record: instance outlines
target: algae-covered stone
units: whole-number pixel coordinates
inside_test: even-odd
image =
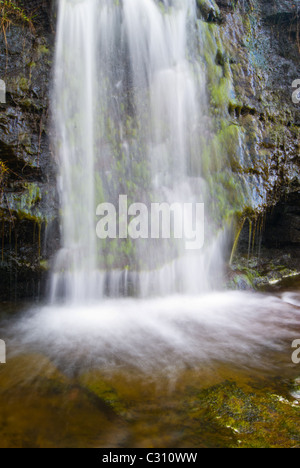
[[[300,408],[287,398],[260,390],[256,392],[242,389],[235,382],[224,382],[223,384],[208,388],[200,392],[198,398],[197,403],[198,408],[205,411],[207,417],[211,418],[222,428],[228,428],[232,434],[232,447],[237,446],[244,448],[285,448],[297,446],[300,442],[300,431],[299,424]]]
[[[128,408],[122,399],[118,394],[118,392],[109,381],[104,378],[103,374],[97,371],[89,371],[81,376],[79,380],[80,384],[91,392],[103,401],[113,409],[117,414],[121,415],[125,415]]]
[[[55,366],[46,356],[39,354],[22,354],[12,357],[8,357],[6,366],[0,366],[0,391],[3,396],[7,392],[20,392],[24,388],[31,386],[33,392],[35,388],[55,388],[64,386],[68,384],[68,380]]]
[[[220,9],[214,0],[197,0],[197,6],[200,13],[203,18],[207,21],[220,23],[222,20]]]

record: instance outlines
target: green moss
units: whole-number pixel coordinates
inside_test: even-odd
[[[228,169],[212,176],[208,179],[212,201],[212,214],[214,219],[220,227],[224,227],[224,223],[228,222],[244,204],[243,194],[241,193],[240,188],[239,179],[235,177]]]
[[[292,447],[300,443],[300,432],[298,423],[300,414],[300,408],[285,398],[266,392],[265,393],[258,391],[254,393],[238,387],[236,383],[230,382],[226,382],[204,390],[199,395],[197,405],[205,411],[206,416],[215,421],[219,426],[220,430],[226,428],[230,430],[232,434],[232,447],[237,446],[241,448],[284,448]]]
[[[36,223],[40,225],[46,221],[44,216],[42,216],[39,210],[39,204],[41,201],[41,193],[40,189],[38,185],[34,183],[24,183],[22,192],[8,193],[6,194],[6,198],[11,212],[14,212],[19,220],[27,219]]]
[[[41,260],[40,262],[40,266],[41,270],[48,271],[50,270],[49,262],[46,260]]]
[[[210,94],[211,104],[215,110],[216,114],[228,113],[229,103],[236,103],[234,89],[232,79],[232,74],[228,58],[228,54],[226,53],[220,33],[220,28],[213,24],[206,25],[208,24],[201,24],[202,54],[204,56],[206,69],[208,88]]]
[[[33,29],[32,16],[27,15],[24,9],[18,6],[17,2],[13,2],[10,0],[0,0],[0,20],[2,32],[5,34],[7,29],[11,24],[20,23],[26,24]]]
[[[221,147],[222,147],[224,152],[226,152],[229,160],[231,164],[231,168],[236,172],[236,169],[239,164],[239,156],[240,156],[239,152],[241,145],[241,128],[237,125],[229,125],[221,130],[217,136],[220,142]]]
[[[29,81],[28,79],[24,77],[20,77],[18,83],[21,90],[25,92],[29,91]]]
[[[119,397],[117,391],[112,387],[110,383],[106,382],[103,377],[100,373],[92,371],[80,377],[80,384],[103,401],[113,409],[117,414],[122,415],[128,411],[126,407]]]
[[[3,161],[0,160],[0,195],[1,195],[6,184],[7,174],[8,176],[9,170]]]
[[[26,203],[29,208],[30,208],[36,204],[41,201],[41,195],[40,188],[34,183],[26,183],[25,182],[24,187],[28,192],[28,194],[26,198]]]
[[[42,44],[38,46],[37,51],[38,57],[39,59],[43,57],[43,56],[47,56],[51,53],[48,47],[45,46],[47,45]]]
[[[230,289],[236,290],[235,289],[241,290],[250,289],[248,290],[254,289],[253,278],[251,274],[249,278],[249,276],[244,274],[239,274],[234,277],[226,286]]]
[[[241,213],[245,204],[244,189],[241,179],[241,175],[243,171],[240,165],[241,138],[241,130],[239,126],[227,123],[227,120],[221,120],[221,128],[210,141],[206,141],[202,140],[202,146],[203,148],[201,156],[202,162],[202,173],[208,182],[209,192],[209,196],[212,206],[213,217],[218,225],[228,221],[237,211]]]
[[[207,20],[211,21],[220,22],[221,20],[221,14],[220,10],[218,6],[214,0],[197,0],[197,6],[201,13],[204,19]]]

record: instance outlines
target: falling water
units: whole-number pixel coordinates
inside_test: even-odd
[[[96,265],[96,241],[94,226],[95,199],[94,192],[95,136],[94,130],[95,110],[94,106],[96,71],[95,30],[96,1],[90,0],[82,2],[63,1],[59,2],[58,34],[56,56],[54,112],[55,117],[56,145],[61,171],[59,178],[59,185],[63,214],[62,219],[63,247],[58,255],[56,268],[60,270],[65,269],[72,274],[72,291],[67,289],[66,293],[69,297],[73,291],[77,292],[83,280],[83,275],[87,274],[86,288],[89,284],[89,277]],[[70,288],[70,283],[64,284]]]
[[[60,166],[59,188],[61,192],[63,245],[56,262],[52,285],[52,296],[54,300],[62,295],[71,300],[86,300],[106,295],[115,296],[136,294],[140,296],[165,295],[177,292],[197,293],[208,289],[211,283],[210,264],[216,272],[221,270],[220,241],[217,237],[206,252],[190,253],[184,252],[181,244],[164,240],[156,241],[142,239],[96,242],[96,206],[103,202],[110,202],[117,206],[119,195],[126,195],[131,202],[199,203],[205,201],[205,183],[201,176],[201,149],[199,137],[203,131],[206,111],[205,72],[196,55],[196,0],[124,0],[120,2],[88,0],[77,1],[60,0],[55,75],[55,93],[54,106],[56,147]]]

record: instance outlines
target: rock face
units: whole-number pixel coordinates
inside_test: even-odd
[[[221,81],[227,94],[223,107],[223,115],[220,111],[220,103],[216,106],[219,120],[230,120],[235,130],[230,136],[239,140],[238,150],[232,145],[230,161],[235,183],[239,185],[238,193],[241,193],[240,187],[244,187],[244,199],[241,211],[242,219],[249,219],[252,230],[250,234],[248,221],[242,232],[240,246],[242,253],[249,250],[249,235],[258,248],[262,244],[268,248],[282,248],[298,252],[300,245],[300,178],[299,174],[300,162],[300,101],[295,100],[295,80],[300,80],[300,7],[295,1],[267,0],[212,1],[199,0],[200,17],[206,21],[210,21],[210,28],[218,46],[215,62],[223,69],[223,75],[218,82],[214,79],[210,95],[215,99],[221,87]],[[206,14],[211,7],[211,14]]]
[[[299,118],[300,103],[293,103],[292,97],[293,91],[292,85],[295,80],[300,79],[300,10],[293,1],[257,0],[224,1],[198,0],[201,18],[210,23],[209,32],[210,42],[215,41],[216,53],[214,67],[218,64],[220,73],[218,79],[209,75],[211,70],[217,76],[218,68],[208,69],[208,80],[211,97],[211,105],[216,107],[216,113],[219,119],[228,120],[237,130],[230,135],[240,139],[239,149],[232,148],[230,160],[232,171],[242,179],[247,187],[246,200],[248,208],[261,209],[275,204],[289,193],[299,193],[299,171]],[[207,52],[213,52],[211,47]]]
[[[57,201],[55,175],[55,164],[49,144],[49,97],[54,37],[50,10],[51,2],[35,1],[18,2],[20,10],[4,6],[5,14],[8,19],[0,33],[0,62],[1,78],[6,84],[6,103],[0,106],[0,226],[1,246],[0,269],[0,297],[6,300],[39,296],[44,283],[46,261],[57,246]]]
[[[291,1],[280,2],[275,0],[268,2],[252,2],[252,10],[249,11],[246,26],[250,28],[243,40],[245,47],[240,48],[242,69],[238,62],[233,68],[234,78],[237,84],[237,91],[243,103],[241,122],[245,130],[248,152],[252,166],[248,168],[252,173],[253,180],[258,186],[257,196],[265,206],[271,206],[285,198],[288,193],[299,193],[300,184],[299,171],[300,162],[299,157],[299,105],[295,105],[292,100],[292,84],[300,75],[299,58],[300,54],[298,24],[300,20],[300,12],[296,11],[295,2]]]

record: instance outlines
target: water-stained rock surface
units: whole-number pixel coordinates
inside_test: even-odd
[[[18,299],[24,297],[39,297],[44,288],[46,262],[57,244],[57,232],[56,223],[58,206],[57,202],[55,172],[55,161],[50,147],[49,104],[54,37],[51,13],[48,2],[33,1],[20,3],[19,10],[9,6],[2,6],[1,15],[6,18],[1,29],[0,40],[0,63],[1,77],[6,83],[6,103],[0,106],[0,227],[1,234],[0,294],[3,299]]]

